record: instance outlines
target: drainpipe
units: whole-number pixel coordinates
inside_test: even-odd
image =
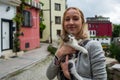
[[[52,43],[52,27],[51,14],[51,0],[49,0],[50,13],[50,43]]]

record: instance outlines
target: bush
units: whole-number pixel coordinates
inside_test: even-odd
[[[120,62],[120,46],[114,43],[111,43],[110,47],[109,48],[110,54],[108,55],[109,57],[114,58],[119,62]]]
[[[53,45],[49,45],[47,48],[47,49],[52,55],[56,55],[55,54],[57,50],[57,48],[52,46]]]

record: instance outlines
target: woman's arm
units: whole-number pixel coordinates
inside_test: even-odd
[[[55,65],[55,56],[52,61],[48,67],[46,73],[48,79],[51,80],[55,78],[58,73],[59,69],[59,65]]]
[[[57,51],[55,54],[55,57],[54,58],[48,67],[47,70],[46,74],[48,78],[48,79],[52,80],[50,79],[54,79],[59,72],[59,68],[60,66],[61,65],[57,64],[56,63],[57,60],[56,59],[57,57],[58,61],[57,63],[58,63],[63,56],[69,54],[74,53],[77,51],[71,47],[66,45],[62,45]],[[66,66],[68,66],[67,64]]]
[[[92,41],[92,42],[89,48],[90,56],[91,64],[91,68],[93,75],[93,80],[107,80],[106,66],[105,59],[106,61],[105,57],[104,52],[100,43],[96,41]]]

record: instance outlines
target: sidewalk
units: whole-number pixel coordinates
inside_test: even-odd
[[[21,70],[25,68],[28,68],[34,65],[38,62],[40,62],[44,60],[49,54],[48,50],[47,52],[47,46],[50,44],[42,43],[40,44],[40,48],[39,48],[25,52],[23,55],[15,58],[11,58],[7,60],[1,59],[0,60],[0,79],[2,79],[9,76],[10,74],[14,74],[16,71]]]

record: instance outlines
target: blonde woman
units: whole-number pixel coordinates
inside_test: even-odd
[[[68,60],[69,56],[66,56],[65,61],[66,62],[61,62],[61,60],[64,55],[73,54],[73,53],[78,54],[76,63],[76,68],[77,72],[83,79],[84,80],[107,80],[107,76],[106,69],[104,52],[102,48],[100,43],[99,42],[90,40],[84,47],[87,49],[88,53],[88,54],[86,57],[85,55],[78,52],[73,48],[67,45],[64,45],[64,42],[62,42],[56,53],[54,58],[50,64],[47,70],[46,74],[49,80],[51,80],[55,78],[57,75],[58,80],[72,80],[70,74],[69,70],[68,69]],[[81,38],[83,42],[84,41],[88,39],[88,33],[84,25],[85,23],[84,16],[82,12],[82,11],[77,8],[73,7],[68,7],[70,8],[67,8],[63,15],[62,31],[62,35],[70,34],[74,35],[77,40],[79,41]]]

